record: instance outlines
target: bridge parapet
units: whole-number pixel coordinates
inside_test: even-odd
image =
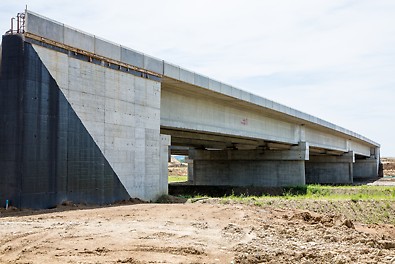
[[[379,147],[379,144],[361,135],[316,117],[267,99],[255,95],[197,73],[192,72],[183,68],[153,57],[128,48],[74,28],[42,16],[26,9],[26,36],[31,35],[50,40],[60,44],[65,45],[105,57],[118,62],[127,64],[160,76],[164,77],[162,82],[172,85],[176,83],[193,87],[196,89],[201,89],[243,102],[261,107],[273,112],[279,113],[299,121],[300,124],[307,124],[320,127],[343,134],[358,141],[362,141],[373,146]]]

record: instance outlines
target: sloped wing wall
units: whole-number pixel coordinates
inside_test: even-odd
[[[0,203],[10,199],[11,205],[20,207],[41,208],[50,207],[66,200],[88,203],[100,204],[130,198],[128,193],[89,132],[85,127],[31,45],[23,42],[19,36],[5,36],[3,40],[3,52],[0,93],[1,101],[1,110],[0,151],[1,155],[0,164],[1,171],[0,178]]]
[[[165,176],[161,170],[160,153],[168,148],[161,142],[160,131],[160,82],[144,78],[96,63],[57,49],[24,42],[20,36],[5,36],[3,40],[1,87],[1,125],[9,129],[1,129],[0,135],[1,169],[7,173],[1,175],[0,203],[12,199],[15,205],[25,207],[47,207],[68,199],[79,202],[104,203],[135,196],[145,200],[153,200],[166,192],[167,181],[160,178]]]
[[[70,53],[64,53],[34,44],[32,45],[44,64],[56,81],[73,109],[101,151],[104,155],[126,189],[131,196],[147,200],[154,200],[161,194],[159,185],[160,165],[159,159],[160,137],[160,82],[140,77],[92,62],[74,56]]]

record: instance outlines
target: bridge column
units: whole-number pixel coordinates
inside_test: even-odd
[[[188,158],[184,161],[186,161],[188,165],[187,178],[189,183],[193,183],[194,182],[193,171],[193,167],[194,169],[193,164],[194,164],[193,160],[189,158],[189,155]]]
[[[339,156],[310,156],[309,162],[307,160],[305,166],[306,168],[306,184],[348,184],[353,183],[353,164],[355,160],[354,152],[349,152]]]
[[[160,166],[159,173],[160,171],[159,188],[158,197],[161,195],[168,194],[168,159],[170,151],[169,152],[169,147],[171,143],[171,136],[169,135],[160,134]]]
[[[354,165],[353,169],[354,171],[354,179],[362,179],[377,178],[379,174],[380,154],[380,149],[378,148],[373,148],[371,151],[371,155],[369,158],[361,159],[356,159]]]
[[[296,186],[305,184],[305,160],[308,159],[308,143],[301,143],[297,146],[295,146],[288,150],[211,150],[190,150],[190,157],[193,161],[193,184],[198,185],[216,185],[239,186],[270,186],[274,187],[279,186]]]

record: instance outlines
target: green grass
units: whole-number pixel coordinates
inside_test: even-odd
[[[384,200],[395,201],[395,186],[365,186],[367,185],[359,186],[330,186],[312,185],[308,185],[307,188],[306,194],[301,196],[295,196],[295,198],[320,199],[343,200],[349,199],[353,201],[358,200]]]
[[[188,176],[181,176],[171,175],[168,177],[168,181],[169,183],[178,182],[184,182],[188,180],[187,177]]]
[[[395,201],[395,186],[336,186],[314,185],[308,185],[306,186],[301,186],[285,188],[282,195],[274,196],[267,195],[259,196],[254,196],[238,195],[232,194],[224,197],[224,199],[240,200],[259,199],[272,199],[277,198],[299,200],[307,199],[318,200],[349,200],[353,201],[366,200],[378,200]]]
[[[260,196],[237,195],[233,194],[218,199],[217,202],[221,204],[235,204],[239,203],[263,207],[273,207],[283,209],[294,209],[307,210],[322,214],[341,215],[351,220],[369,224],[375,224],[382,223],[395,225],[395,186],[332,186],[308,185],[299,187],[287,188],[283,195],[275,196],[264,195]],[[193,199],[201,197],[190,196],[189,198]]]

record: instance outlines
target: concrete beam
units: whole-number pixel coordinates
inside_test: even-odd
[[[181,146],[177,146],[171,145],[169,148],[171,156],[172,155],[179,155],[188,156],[189,151],[189,147]]]
[[[223,135],[217,135],[204,133],[200,131],[189,131],[183,130],[185,131],[171,129],[167,129],[162,127],[161,129],[161,133],[165,133],[172,136],[172,142],[177,142],[177,140],[197,140],[205,141],[220,142],[227,144],[241,144],[258,146],[264,144],[263,140],[252,139],[244,138],[234,137]]]
[[[215,150],[211,151],[199,150],[190,150],[189,157],[194,160],[241,160],[245,161],[250,160],[265,160],[269,161],[278,160],[301,160],[303,161],[309,158],[308,149],[308,143],[300,143],[300,145],[291,147],[291,149],[287,150],[267,150],[263,149],[245,150]]]
[[[222,142],[215,141],[201,140],[191,139],[177,138],[173,138],[172,146],[185,146],[193,148],[202,149],[212,148],[215,149],[226,149],[227,147],[231,147],[231,145],[227,145],[226,143]]]
[[[174,85],[174,80],[178,80],[183,92],[191,90],[199,94],[204,93],[212,97],[221,98],[222,101],[232,101],[232,105],[246,106],[250,108],[259,109],[259,116],[251,114],[251,110],[244,113],[230,109],[224,112],[230,113],[219,118],[215,116],[215,123],[208,126],[214,132],[219,132],[217,124],[223,120],[230,124],[239,125],[236,129],[229,131],[240,136],[257,137],[272,141],[280,141],[293,144],[299,141],[309,141],[311,146],[333,150],[347,151],[351,150],[360,155],[369,156],[369,148],[380,147],[377,143],[353,132],[315,117],[272,101],[249,93],[201,75],[152,57],[130,50],[119,45],[84,32],[80,31],[27,10],[26,15],[26,32],[55,42],[59,44],[65,44],[72,47],[90,52],[94,49],[95,53],[110,59],[137,66],[164,76],[162,87]],[[167,124],[178,126],[181,122],[176,122],[166,117],[162,120]],[[299,135],[294,133],[298,128],[293,126],[305,125],[305,131],[300,131]],[[277,121],[273,123],[269,120],[263,120],[263,113]],[[286,127],[290,122],[293,127]],[[229,128],[218,126],[223,130]],[[246,119],[253,121],[247,124]],[[195,123],[184,123],[191,126]],[[186,106],[191,106],[189,101]],[[280,120],[285,121],[282,125]],[[203,116],[207,116],[206,112]],[[244,126],[240,127],[240,123]]]

